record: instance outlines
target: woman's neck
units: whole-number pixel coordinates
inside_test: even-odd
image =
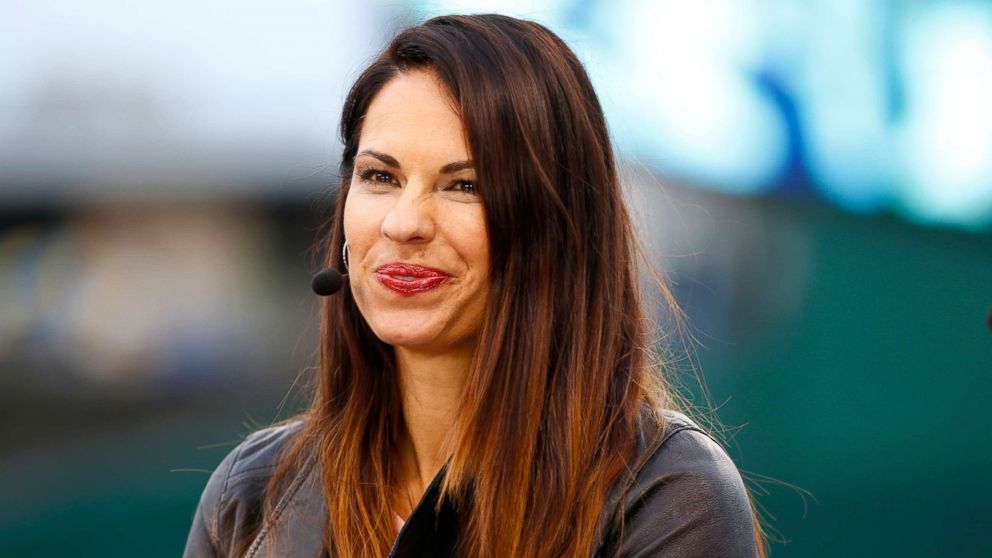
[[[445,442],[453,424],[472,357],[472,349],[434,353],[419,352],[408,348],[396,347],[395,352],[406,432],[400,438],[398,449],[400,480],[405,506],[401,504],[401,514],[407,514],[412,511],[404,508],[415,506],[448,457]]]

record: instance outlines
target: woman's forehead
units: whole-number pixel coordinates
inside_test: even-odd
[[[460,116],[453,108],[448,90],[433,74],[425,71],[403,73],[387,82],[371,101],[362,123],[362,136],[387,136],[391,134],[420,135],[427,137],[435,135],[461,135],[464,127]]]
[[[371,148],[380,151],[397,148],[401,146],[442,149],[452,155],[467,158],[468,150],[465,143],[463,122],[452,106],[450,95],[445,87],[432,73],[425,71],[404,72],[385,84],[372,101],[364,118],[359,144],[361,149]]]

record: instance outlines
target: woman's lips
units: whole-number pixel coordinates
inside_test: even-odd
[[[383,286],[401,295],[409,296],[428,291],[438,287],[447,282],[449,277],[446,273],[433,268],[404,263],[390,263],[377,268],[374,275]]]

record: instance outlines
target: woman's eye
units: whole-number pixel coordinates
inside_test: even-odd
[[[464,180],[460,180],[453,183],[449,189],[455,191],[463,192],[471,194],[476,194],[476,187],[474,183],[470,181]]]
[[[360,172],[359,176],[361,180],[367,183],[378,184],[387,184],[393,182],[393,177],[387,172],[376,169],[368,169]]]

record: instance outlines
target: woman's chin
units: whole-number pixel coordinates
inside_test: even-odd
[[[402,329],[387,327],[378,329],[373,326],[373,331],[381,341],[396,348],[401,348],[416,352],[437,354],[461,352],[474,346],[475,337],[469,335],[451,336],[449,332],[432,329]]]
[[[433,347],[444,344],[439,342],[439,332],[431,328],[425,328],[423,323],[418,327],[397,327],[398,323],[391,323],[378,326],[372,325],[373,331],[380,340],[385,343],[395,347],[424,348]]]
[[[413,309],[405,308],[401,309],[376,307],[372,306],[366,314],[366,320],[372,330],[381,341],[392,346],[436,353],[449,351],[461,351],[469,338],[474,334],[467,329],[464,319],[467,314],[465,310],[460,308],[456,311],[446,307],[421,308]]]
[[[389,345],[396,347],[400,347],[413,349],[422,348],[434,348],[434,343],[429,339],[421,337],[402,334],[398,335],[383,334],[378,336],[380,340]]]

